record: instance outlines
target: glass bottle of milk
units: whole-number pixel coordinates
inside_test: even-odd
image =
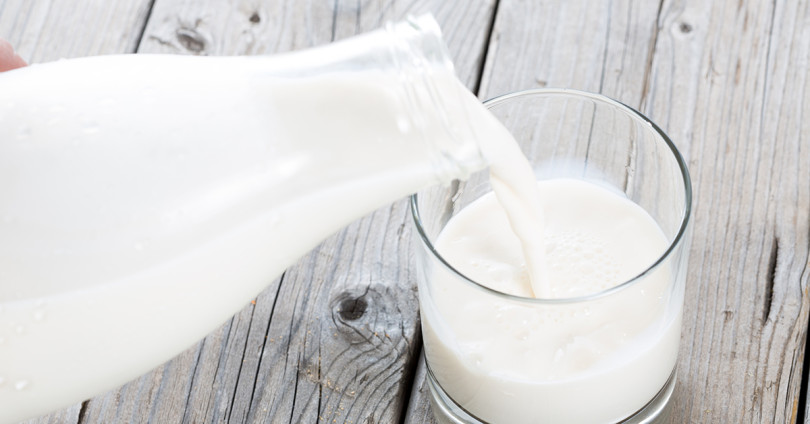
[[[479,102],[456,80],[435,20],[424,16],[321,48],[271,57],[104,56],[42,64],[0,74],[0,348],[0,422],[13,422],[75,402],[127,381],[179,353],[232,315],[300,256],[337,229],[365,213],[426,186],[462,177],[485,166],[478,142],[483,133]]]

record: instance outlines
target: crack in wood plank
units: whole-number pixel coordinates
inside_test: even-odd
[[[776,273],[778,260],[779,246],[779,237],[774,237],[772,244],[767,267],[766,276],[766,284],[764,288],[764,299],[762,319],[763,325],[770,317],[771,307],[772,309],[774,281]]]
[[[498,8],[500,4],[500,0],[495,0],[493,5],[491,15],[486,30],[486,36],[483,45],[483,52],[480,57],[481,57],[480,61],[478,65],[477,76],[471,90],[476,96],[481,96],[481,87],[484,75],[484,71],[487,60],[489,54],[490,48],[495,40],[491,39],[495,28],[495,24],[498,14]]]
[[[798,399],[797,412],[794,416],[793,423],[807,423],[810,413],[810,402],[808,398],[810,395],[810,355],[807,354],[810,353],[810,313],[807,313],[807,321],[804,330],[804,349],[802,353],[802,374]],[[808,279],[808,271],[810,268],[810,235],[808,235],[808,256],[805,261],[805,266],[802,272],[802,277],[806,282]],[[804,296],[807,297],[809,288],[806,285],[803,289]]]
[[[638,107],[640,111],[646,111],[647,97],[650,91],[651,78],[653,62],[658,42],[659,33],[661,29],[661,13],[663,8],[664,0],[659,0],[659,2],[651,38],[652,40],[650,44],[644,73],[642,81],[642,91]],[[686,32],[691,31],[691,26],[689,31],[683,31]]]
[[[137,52],[143,40],[147,25],[151,16],[154,6],[156,0],[149,0],[148,4],[146,8],[145,17],[136,37],[133,45],[134,49],[132,53]]]
[[[188,385],[188,390],[186,396],[185,404],[188,405],[190,401],[193,391],[192,389],[197,372],[198,366],[200,362],[201,354],[205,345],[207,339],[203,339],[199,344],[197,348],[196,356],[194,362],[193,367],[190,373],[190,381]],[[182,418],[182,422],[186,422],[188,410],[185,410]]]
[[[808,394],[808,386],[810,386],[810,355],[807,354],[810,352],[810,332],[807,331],[810,327],[810,313],[808,317],[804,330],[801,334],[803,334],[804,347],[801,353],[801,372],[800,389],[798,397],[795,399],[792,413],[791,414],[791,423],[806,423],[806,416],[808,404],[807,400]]]
[[[270,333],[270,328],[269,321],[265,331],[260,350],[259,348],[258,357],[260,362],[255,371],[253,381],[253,387],[250,393],[250,398],[248,402],[250,406],[254,405],[255,396],[259,381],[259,375],[261,368],[261,358],[264,357]],[[284,282],[286,273],[279,278],[279,280],[269,315],[272,319],[273,314],[274,314],[279,297],[279,293]],[[251,418],[250,413],[249,413],[247,418]]]
[[[295,412],[296,401],[298,398],[297,394],[298,390],[298,385],[299,379],[295,377],[294,382],[293,393],[291,409],[289,424],[293,424],[293,419],[295,416],[294,412]],[[296,369],[300,369],[300,352],[296,362]]]
[[[90,400],[86,400],[81,403],[81,405],[80,410],[78,416],[77,423],[80,424],[84,424],[86,420],[87,408],[89,401]]]

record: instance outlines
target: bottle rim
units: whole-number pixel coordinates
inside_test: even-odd
[[[455,178],[466,177],[473,171],[483,168],[486,162],[475,135],[464,126],[455,126],[446,112],[463,104],[462,93],[440,88],[438,82],[458,81],[449,50],[443,40],[440,26],[431,14],[416,16],[409,16],[401,22],[389,22],[386,26],[386,30],[391,36],[391,56],[396,68],[400,70],[400,95],[408,117],[416,129],[422,132],[422,137],[430,152],[433,161],[432,168],[439,183],[446,183]],[[441,130],[441,134],[434,133],[437,128]],[[425,116],[428,109],[432,115]],[[463,87],[459,81],[459,88]]]

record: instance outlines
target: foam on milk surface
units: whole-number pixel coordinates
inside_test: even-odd
[[[493,296],[445,273],[437,272],[431,293],[419,293],[423,298],[423,325],[428,361],[443,388],[468,411],[492,423],[581,422],[613,422],[631,414],[648,402],[665,383],[675,364],[679,334],[679,316],[664,316],[670,278],[668,270],[663,266],[639,283],[602,300],[555,305],[532,305]],[[545,215],[545,241],[549,297],[568,298],[597,293],[634,277],[647,268],[665,251],[668,242],[652,218],[633,202],[599,186],[579,180],[559,179],[539,182],[538,186]],[[467,206],[449,221],[435,242],[435,247],[452,266],[467,277],[493,289],[518,296],[534,297],[520,246],[497,199],[490,193]]]
[[[667,248],[667,241],[653,220],[635,204],[593,184],[571,179],[560,179],[540,183],[539,197],[545,214],[545,229],[542,240],[547,264],[549,298],[562,298],[577,297],[602,291],[634,277],[655,261]],[[437,241],[441,253],[451,263],[457,265],[462,273],[497,290],[525,297],[544,297],[532,294],[528,269],[520,241],[515,235],[503,207],[492,194],[477,200],[474,206],[463,209],[443,231]],[[495,278],[499,275],[515,279],[507,283],[505,278]],[[644,234],[656,229],[653,237]],[[502,290],[501,285],[510,289]]]

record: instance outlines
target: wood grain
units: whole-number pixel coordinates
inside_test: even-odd
[[[151,0],[114,1],[100,0],[89,0],[78,2],[69,2],[53,0],[0,0],[0,37],[12,43],[23,59],[30,63],[56,60],[62,58],[118,53],[132,53],[136,49],[151,7]]]
[[[810,49],[807,25],[810,14],[805,2],[689,1],[664,1],[645,110],[685,147],[695,186],[695,227],[684,321],[676,407],[679,422],[788,422],[797,419],[804,349],[808,322],[808,233],[810,217],[810,143],[802,112],[808,105],[807,78]]]
[[[59,411],[56,411],[50,414],[24,421],[20,424],[73,424],[79,422],[82,403],[77,403],[77,404]]]

